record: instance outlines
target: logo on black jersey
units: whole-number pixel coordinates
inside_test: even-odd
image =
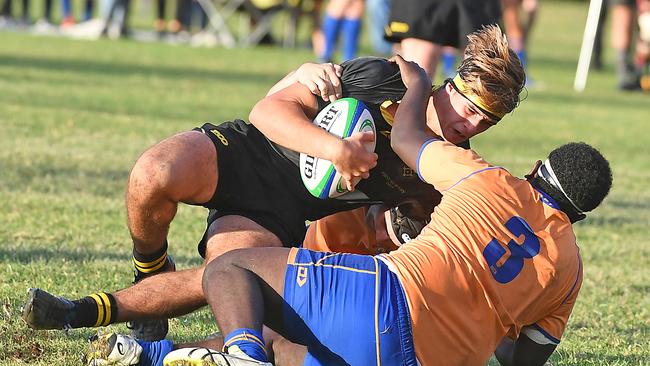
[[[403,172],[402,171],[402,176],[407,177],[412,177],[416,175],[416,173],[414,170],[407,166],[403,166],[402,168]]]
[[[228,140],[225,137],[222,133],[216,130],[210,130],[210,132],[214,134],[224,146],[228,146],[229,144]]]

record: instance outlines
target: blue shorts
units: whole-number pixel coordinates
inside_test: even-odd
[[[316,252],[303,249],[292,248],[287,263],[284,286],[284,329],[290,341],[306,345],[309,349],[303,365],[417,365],[414,349],[409,312],[404,293],[396,275],[390,271],[384,263],[372,256]]]

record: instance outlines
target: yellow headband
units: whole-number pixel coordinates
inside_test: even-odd
[[[452,86],[454,86],[456,90],[488,116],[496,121],[498,121],[504,117],[506,113],[498,113],[491,110],[487,106],[480,97],[472,93],[468,88],[464,81],[461,77],[460,74],[456,74],[454,78],[451,80]]]

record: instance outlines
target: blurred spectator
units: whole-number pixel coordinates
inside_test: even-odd
[[[45,33],[50,31],[53,29],[52,20],[52,4],[53,0],[44,0],[44,5],[43,16],[36,22],[35,29],[38,32]]]
[[[105,24],[102,33],[103,36],[107,36],[112,39],[123,37],[128,37],[130,33],[129,24],[129,16],[130,0],[104,0],[102,3],[102,14],[104,14]]]
[[[84,21],[88,21],[92,19],[93,18],[94,6],[94,0],[85,0],[85,6],[84,13],[82,19]]]
[[[457,53],[457,49],[453,47],[447,46],[443,48],[441,58],[442,70],[441,68],[443,79],[451,78],[455,75],[456,71]]]
[[[375,53],[382,55],[388,55],[392,53],[392,44],[384,39],[384,28],[388,25],[390,14],[390,0],[368,0],[367,5],[370,35],[371,40]]]
[[[174,19],[170,23],[169,27],[169,31],[179,40],[188,41],[190,37],[189,32],[189,27],[191,15],[192,0],[176,0],[176,14]]]
[[[72,7],[71,0],[61,0],[62,10],[62,17],[61,26],[64,27],[69,27],[75,24],[75,20],[72,13]]]
[[[13,11],[13,0],[5,0],[0,9],[0,24],[9,24],[15,21],[16,22],[24,24],[30,24],[29,9],[29,0],[21,0],[22,9],[21,18],[14,18]]]
[[[318,56],[321,62],[331,62],[335,50],[337,41],[340,33],[342,34],[343,42],[342,56],[344,61],[356,57],[361,27],[361,21],[364,9],[364,4],[363,0],[330,0],[327,6],[325,16],[322,25],[322,29],[325,42],[323,52]]]
[[[635,0],[608,0],[612,18],[611,42],[615,52],[615,65],[618,82],[618,88],[622,90],[632,90],[638,88],[638,79],[631,61],[631,49],[636,7]]]
[[[635,66],[640,77],[640,88],[647,92],[650,92],[650,0],[637,0],[639,31],[639,40],[636,47]]]
[[[193,0],[191,6],[191,12],[189,30],[196,33],[191,38],[191,45],[193,46],[212,47],[218,45],[218,40],[216,35],[208,29],[208,17],[206,12],[197,0]]]
[[[386,39],[400,44],[402,56],[407,60],[417,62],[433,79],[441,55],[443,46],[449,46],[464,50],[467,41],[465,36],[485,25],[498,23],[500,15],[500,7],[499,0],[397,0],[392,2],[390,21],[386,31]]]
[[[160,38],[162,36],[166,33],[167,28],[166,19],[166,8],[167,0],[156,0],[156,19],[154,23],[154,28]]]
[[[321,28],[322,24],[321,19],[321,12],[322,8],[323,0],[313,0],[311,3],[312,7],[307,13],[311,19],[312,23],[311,40],[311,46],[315,54],[318,58],[324,52],[325,44],[323,33]]]
[[[537,0],[501,0],[503,15],[503,21],[510,48],[517,54],[521,61],[527,76],[527,85],[530,86],[531,80],[528,74],[527,66],[528,62],[527,51],[527,43],[529,34],[535,20],[537,12],[538,4]]]

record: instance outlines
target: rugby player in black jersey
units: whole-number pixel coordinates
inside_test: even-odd
[[[364,101],[373,115],[378,135],[358,134],[344,140],[334,138],[310,123],[326,102],[312,93],[308,87],[297,82],[299,75],[293,74],[281,81],[281,88],[257,103],[250,115],[251,125],[238,120],[217,125],[206,124],[192,131],[177,134],[153,146],[138,159],[130,175],[126,198],[129,229],[133,240],[133,259],[136,270],[134,286],[112,293],[99,292],[74,301],[51,295],[41,289],[31,289],[22,317],[35,329],[55,329],[102,326],[117,322],[138,321],[134,334],[141,339],[159,339],[167,333],[167,321],[159,322],[155,318],[176,316],[190,312],[206,304],[201,285],[204,266],[178,271],[167,253],[167,233],[179,202],[209,207],[208,226],[198,248],[206,263],[234,248],[269,246],[299,246],[305,234],[305,220],[315,220],[340,211],[348,210],[373,202],[395,205],[407,200],[434,201],[436,193],[431,186],[425,184],[391,151],[389,140],[391,117],[405,90],[396,64],[377,58],[360,58],[342,65],[341,84],[343,97],[353,97]],[[460,143],[494,125],[517,106],[525,78],[521,65],[498,27],[489,27],[470,35],[465,57],[455,78],[432,90],[427,115],[427,124],[434,133],[454,143]],[[302,183],[299,173],[296,150],[330,160],[346,179],[349,187],[362,193],[364,198],[353,202],[333,199],[320,200],[310,195]],[[368,153],[363,147],[363,141],[375,138],[377,143],[376,153]]]

